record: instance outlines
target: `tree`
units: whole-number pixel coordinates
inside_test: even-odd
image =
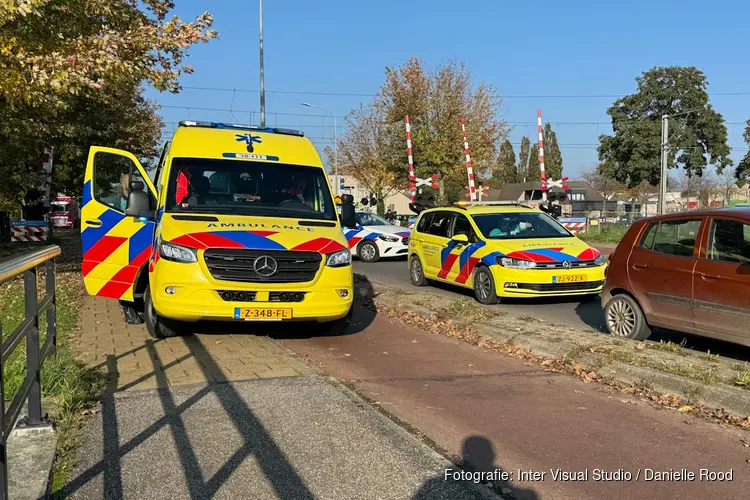
[[[492,172],[492,178],[494,182],[494,187],[499,187],[503,184],[508,183],[513,183],[518,182],[518,176],[515,153],[512,145],[507,138],[501,144],[498,160]]]
[[[37,186],[44,147],[55,147],[52,189],[75,195],[80,193],[89,146],[93,144],[126,149],[145,158],[156,154],[163,123],[156,112],[156,104],[144,99],[141,84],[145,81],[160,90],[179,91],[178,77],[193,70],[183,62],[187,49],[196,42],[204,42],[216,36],[209,28],[213,20],[207,12],[192,23],[184,23],[178,17],[166,18],[174,6],[170,0],[60,0],[53,2],[43,0],[5,1],[0,8],[0,147],[0,198],[18,203],[28,188]]]
[[[517,182],[524,182],[528,179],[529,175],[529,168],[528,170],[530,159],[529,155],[531,148],[531,144],[529,138],[524,136],[521,141],[519,156],[518,161],[518,166],[517,171],[518,173]]]
[[[539,147],[537,142],[531,146],[530,151],[530,156],[528,159],[528,166],[526,174],[526,182],[533,182],[540,181],[541,176],[539,156]]]
[[[186,50],[195,42],[205,42],[218,35],[210,29],[214,18],[205,12],[192,23],[185,23],[178,17],[166,18],[174,6],[172,0],[23,0],[5,0],[0,11],[0,77],[1,101],[50,105],[64,104],[67,95],[86,92],[120,80],[146,81],[159,90],[179,91],[179,75],[192,72],[192,67],[183,63]]]
[[[602,195],[604,199],[602,209],[602,213],[606,212],[606,202],[613,196],[623,191],[625,187],[622,183],[611,177],[600,173],[597,168],[592,168],[594,169],[582,170],[581,173],[582,178],[592,186],[598,193]]]
[[[735,175],[738,185],[743,185],[750,181],[750,152],[749,150],[739,163],[735,171]],[[750,119],[746,123],[746,127],[743,136],[746,144],[750,145]]]
[[[714,175],[710,172],[706,171],[703,175],[699,176],[686,172],[680,182],[681,192],[681,196],[687,199],[689,208],[690,198],[696,198],[698,208],[705,208],[710,206],[712,201],[716,200],[723,190]]]
[[[393,171],[388,168],[388,148],[389,144],[388,125],[385,120],[385,114],[382,108],[371,105],[361,106],[351,112],[345,117],[348,127],[347,134],[338,141],[338,151],[342,171],[358,180],[365,187],[374,194],[378,201],[377,208],[377,213],[382,216],[385,212],[385,199],[397,191],[397,183]],[[334,154],[331,148],[326,148],[326,153],[329,159],[332,164]]]
[[[562,156],[558,145],[556,133],[552,130],[551,126],[548,122],[543,129],[545,172],[546,178],[555,180],[559,180],[562,178],[563,166]]]
[[[408,174],[404,133],[404,117],[409,114],[411,120],[414,161],[417,175],[423,177],[436,173],[440,174],[440,198],[449,202],[463,199],[467,178],[463,140],[460,119],[464,116],[475,176],[490,170],[497,160],[498,147],[507,134],[507,124],[497,118],[497,110],[502,102],[494,87],[483,82],[474,86],[469,70],[462,64],[450,60],[430,73],[424,69],[421,60],[413,57],[399,67],[386,69],[386,78],[373,104],[382,109],[389,127],[387,162],[399,185],[406,187]]]
[[[611,118],[614,135],[601,135],[599,149],[600,171],[632,186],[645,182],[655,186],[660,180],[661,126],[662,116],[680,114],[669,118],[668,167],[683,169],[691,175],[700,176],[708,164],[715,165],[719,171],[733,163],[729,158],[730,149],[727,144],[727,132],[723,117],[711,106],[707,92],[707,81],[705,75],[694,67],[673,67],[655,67],[637,78],[638,92],[616,100],[608,110],[608,114]]]

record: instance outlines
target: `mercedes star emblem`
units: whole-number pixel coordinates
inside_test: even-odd
[[[259,276],[264,277],[269,277],[275,274],[278,269],[278,265],[275,259],[267,255],[263,255],[257,258],[256,258],[253,264],[253,269]]]
[[[562,264],[563,268],[568,269],[572,268],[571,267],[571,263],[568,261],[563,261]]]

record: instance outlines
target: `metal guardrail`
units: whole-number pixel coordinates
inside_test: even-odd
[[[54,258],[61,254],[60,246],[50,245],[0,262],[0,284],[23,274],[24,280],[25,312],[23,321],[2,343],[0,350],[0,500],[8,499],[7,455],[6,444],[23,408],[24,403],[28,402],[28,426],[42,424],[40,369],[43,362],[47,357],[56,354],[56,306],[55,265]],[[25,337],[26,343],[26,378],[6,409],[3,378],[5,365],[16,348]],[[46,277],[45,296],[38,301],[37,282],[37,267],[46,263]],[[46,312],[47,333],[44,345],[40,348],[39,316],[41,312]],[[2,325],[0,317],[0,338],[2,338]]]

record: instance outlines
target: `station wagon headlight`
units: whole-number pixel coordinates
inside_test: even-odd
[[[379,235],[378,238],[384,241],[393,243],[394,242],[398,242],[399,240],[399,238],[395,236],[385,235]]]
[[[601,254],[599,254],[594,260],[594,264],[597,266],[602,266],[606,264],[607,260],[605,256]]]
[[[535,262],[519,259],[510,258],[506,257],[498,257],[497,260],[498,264],[504,267],[514,269],[532,269],[537,267],[537,264]]]
[[[192,263],[197,262],[197,252],[193,249],[170,243],[161,243],[159,250],[160,252],[160,256],[166,260],[184,263]]]
[[[349,248],[326,255],[326,266],[331,267],[342,267],[347,266],[351,264],[351,252]]]

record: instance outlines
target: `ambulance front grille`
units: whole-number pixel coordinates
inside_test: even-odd
[[[245,249],[209,249],[204,252],[204,260],[209,271],[215,279],[225,281],[255,283],[302,283],[312,281],[320,268],[322,257],[318,252],[253,250]],[[273,274],[265,275],[271,270],[267,267],[259,268],[261,275],[256,270],[255,262],[262,257],[270,257],[276,264],[276,270]]]

